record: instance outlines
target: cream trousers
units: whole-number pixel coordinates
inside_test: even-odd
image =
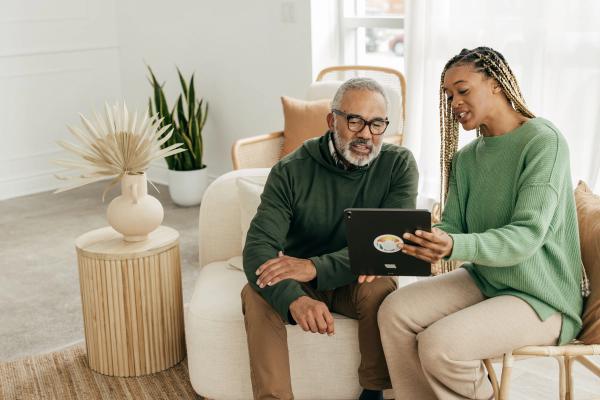
[[[399,289],[388,296],[380,307],[378,318],[383,347],[396,400],[461,399],[492,399],[493,391],[482,360],[499,356],[514,349],[527,345],[552,345],[556,343],[560,333],[562,317],[558,312],[543,322],[527,303],[515,296],[500,296],[486,299],[476,285],[467,271],[461,268],[446,274],[422,280]]]

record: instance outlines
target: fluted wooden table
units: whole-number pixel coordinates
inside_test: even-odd
[[[166,369],[180,362],[185,356],[180,256],[178,243],[179,233],[172,228],[161,226],[149,235],[147,240],[140,242],[124,242],[120,234],[110,227],[94,230],[80,236],[76,241],[88,362],[92,369],[103,374],[122,377],[145,375]]]

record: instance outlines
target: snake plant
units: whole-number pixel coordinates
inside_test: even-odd
[[[183,148],[190,150],[165,157],[169,170],[185,171],[201,169],[207,167],[203,162],[203,144],[202,133],[208,113],[208,103],[201,98],[197,99],[194,83],[193,73],[188,86],[181,72],[177,69],[182,91],[172,109],[169,108],[163,89],[164,84],[159,83],[151,68],[147,66],[150,73],[149,79],[153,89],[153,96],[149,100],[149,115],[159,114],[162,126],[170,125],[173,130],[173,134],[169,140],[163,144],[164,148],[176,143],[184,143]]]

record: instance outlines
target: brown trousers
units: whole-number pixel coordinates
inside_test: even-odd
[[[255,400],[278,399],[293,400],[285,323],[272,307],[247,283],[241,293],[249,353],[252,387]],[[360,385],[365,389],[380,390],[391,388],[391,383],[381,343],[377,319],[378,310],[385,297],[397,288],[394,278],[380,278],[371,283],[355,283],[329,291],[317,291],[303,283],[304,291],[312,298],[323,302],[328,306],[329,310],[358,320],[358,336],[361,361],[358,371]]]

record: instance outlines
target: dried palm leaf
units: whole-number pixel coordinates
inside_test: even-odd
[[[79,158],[75,160],[63,159],[52,161],[70,171],[79,171],[78,175],[55,175],[59,179],[69,181],[68,185],[59,189],[54,193],[62,192],[104,179],[113,178],[102,196],[126,174],[131,173],[141,173],[148,169],[152,161],[170,156],[185,151],[185,148],[180,148],[184,143],[178,143],[161,148],[171,137],[173,132],[170,126],[163,126],[163,119],[155,115],[149,116],[147,111],[140,120],[137,113],[130,114],[125,104],[118,104],[111,106],[106,103],[103,117],[94,112],[94,122],[80,114],[83,129],[67,126],[69,130],[77,140],[77,144],[61,140],[57,143],[70,153]]]

